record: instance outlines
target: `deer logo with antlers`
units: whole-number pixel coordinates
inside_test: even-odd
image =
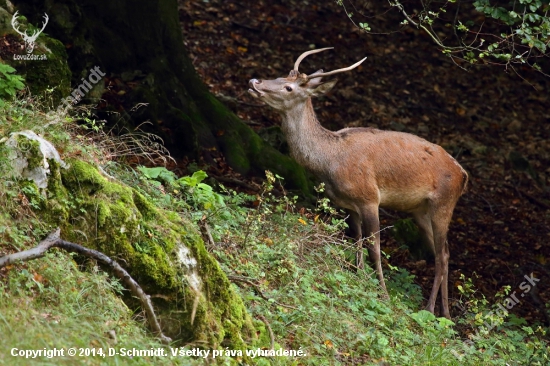
[[[47,24],[49,19],[48,15],[44,12],[44,20],[42,28],[38,30],[33,31],[31,35],[27,34],[27,31],[23,32],[18,29],[20,24],[17,19],[18,17],[18,11],[16,11],[12,18],[11,24],[14,30],[23,37],[23,39],[25,42],[25,48],[27,53],[32,53],[34,49],[36,40],[41,33],[42,33],[45,28]]]

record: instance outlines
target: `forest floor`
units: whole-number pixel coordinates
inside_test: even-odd
[[[308,57],[301,65],[303,72],[310,73],[322,67],[325,71],[348,66],[368,55],[367,60],[356,70],[338,76],[339,82],[329,95],[313,103],[321,123],[331,130],[355,126],[366,126],[410,132],[445,147],[470,174],[468,191],[458,202],[448,236],[451,254],[449,267],[451,284],[458,283],[461,274],[473,278],[477,289],[491,301],[498,301],[493,297],[504,285],[524,296],[518,287],[531,273],[541,281],[511,311],[530,320],[545,321],[544,304],[550,302],[550,192],[548,188],[550,175],[549,80],[528,69],[506,70],[502,67],[478,66],[463,70],[442,54],[427,35],[410,27],[398,32],[370,35],[356,28],[342,8],[333,1],[316,4],[286,0],[266,1],[204,1],[180,2],[180,17],[185,41],[194,65],[211,91],[255,130],[261,131],[280,122],[277,114],[248,95],[248,80],[252,78],[270,79],[287,75],[298,55],[309,49],[334,46],[334,50]],[[407,250],[387,234],[382,234],[382,248],[390,255],[389,264],[409,269],[427,297],[433,280],[434,264],[412,259]],[[382,228],[391,224],[399,217],[396,213],[383,211],[381,215]],[[399,20],[376,24],[381,28],[397,31]],[[461,295],[453,284],[450,288],[451,303]],[[220,160],[219,166],[210,169],[227,169]],[[451,311],[454,317],[461,312],[456,308]]]

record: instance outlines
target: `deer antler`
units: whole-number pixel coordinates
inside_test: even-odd
[[[306,77],[306,80],[332,75],[343,72],[349,71],[355,68],[361,64],[367,57],[366,57],[358,62],[346,68],[339,69],[324,73],[315,73],[310,75]],[[326,47],[328,48],[316,49],[304,52],[303,54],[299,56],[294,65],[294,68],[292,74],[296,76],[299,75],[298,67],[302,60],[306,57],[312,54],[335,48],[333,47]]]
[[[324,73],[315,73],[308,76],[307,75],[307,80],[309,80],[315,78],[323,77],[352,70],[358,66],[368,58],[366,57],[354,64],[348,67],[335,70]]]
[[[303,54],[299,56],[294,65],[294,66],[293,70],[297,72],[298,72],[298,67],[302,60],[309,55],[327,50],[332,49],[335,47],[326,47],[328,48],[316,49],[304,52]]]

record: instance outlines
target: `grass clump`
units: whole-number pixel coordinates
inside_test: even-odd
[[[131,358],[115,355],[105,358],[101,355],[82,357],[71,357],[66,353],[69,347],[103,349],[107,353],[109,348],[146,349],[162,347],[141,324],[133,319],[133,311],[127,307],[120,298],[122,287],[118,281],[113,279],[90,263],[84,273],[66,253],[56,251],[47,254],[45,258],[26,263],[10,270],[0,272],[0,331],[3,335],[0,339],[0,364],[19,365],[70,365],[81,364],[104,365],[118,364],[131,365],[172,365],[169,359],[161,357],[139,357]],[[64,356],[52,358],[40,357],[33,359],[12,356],[10,351],[14,348],[22,350],[64,349]]]

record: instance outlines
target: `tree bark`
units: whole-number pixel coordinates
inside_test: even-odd
[[[69,0],[45,1],[16,1],[15,5],[35,24],[45,12],[51,17],[46,31],[66,44],[69,57],[69,64],[73,73],[72,86],[82,84],[82,78],[87,76],[90,68],[98,66],[113,80],[118,78],[131,87],[118,103],[111,103],[104,112],[118,110],[128,125],[136,126],[149,119],[153,123],[149,131],[161,136],[169,150],[176,156],[186,154],[197,158],[202,151],[215,148],[222,152],[233,169],[242,174],[261,173],[267,169],[284,177],[291,187],[298,188],[307,194],[311,193],[311,183],[304,169],[289,157],[282,154],[269,145],[210,93],[196,72],[185,48],[178,16],[178,4],[176,0],[153,1],[145,0],[96,1],[86,0],[75,2]],[[130,114],[131,108],[139,103],[148,103],[147,108],[140,108],[137,113]]]

